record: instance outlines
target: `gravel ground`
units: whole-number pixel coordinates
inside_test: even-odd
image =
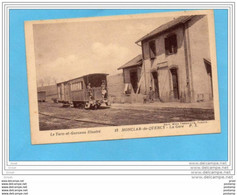
[[[161,107],[157,108],[153,107],[152,109],[148,106],[139,106],[139,108],[134,108],[130,107],[125,109],[126,105],[121,105],[121,108],[117,105],[113,107],[113,105],[109,108],[103,108],[96,110],[88,110],[76,108],[68,107],[62,107],[62,104],[56,104],[47,102],[45,103],[39,103],[39,112],[40,130],[68,129],[77,128],[81,128],[94,127],[127,125],[140,124],[162,123],[169,122],[177,122],[199,120],[214,120],[214,109],[187,108],[179,108],[175,107],[171,108]]]

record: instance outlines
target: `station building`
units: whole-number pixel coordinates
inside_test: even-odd
[[[150,89],[154,91],[154,98],[163,102],[170,102],[174,101],[185,102],[196,102],[212,100],[213,96],[212,77],[212,70],[210,58],[210,51],[208,27],[208,20],[206,15],[195,15],[191,16],[182,16],[174,19],[167,23],[163,24],[135,42],[140,46],[141,46],[142,54],[137,56],[122,66],[117,69],[123,69],[124,94],[135,101],[141,100],[148,94]]]

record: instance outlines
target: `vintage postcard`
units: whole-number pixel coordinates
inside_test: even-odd
[[[216,57],[214,19],[213,10],[175,12],[131,15],[69,19],[30,21],[25,21],[25,34],[29,97],[32,144],[58,143],[135,138],[215,133],[221,133],[220,125],[217,68]]]

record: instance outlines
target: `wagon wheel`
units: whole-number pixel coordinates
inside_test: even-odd
[[[85,103],[84,108],[86,109],[90,109],[91,107],[92,106],[88,103]]]
[[[73,102],[73,107],[76,108],[77,107],[77,103]]]
[[[79,105],[79,109],[83,109],[84,107],[84,106],[81,102]]]
[[[86,103],[82,103],[81,106],[82,110],[83,108],[86,109]]]

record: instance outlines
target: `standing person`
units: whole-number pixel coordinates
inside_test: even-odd
[[[151,102],[155,101],[154,100],[154,90],[153,92],[152,87],[150,87],[150,90],[148,94],[149,100]]]
[[[88,83],[87,87],[89,98],[89,100],[92,100],[93,99],[93,95],[91,85],[92,84]]]
[[[107,91],[106,88],[105,80],[103,80],[101,86],[102,97],[103,99],[106,98]]]

